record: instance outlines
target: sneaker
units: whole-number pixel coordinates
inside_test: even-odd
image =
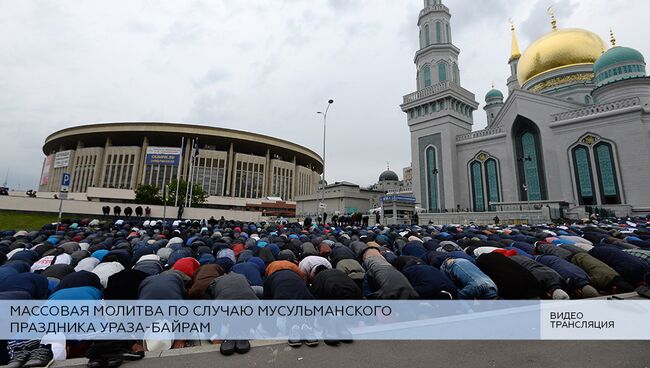
[[[22,367],[25,368],[47,368],[52,364],[54,360],[54,356],[50,344],[46,345],[42,345],[39,348],[32,350],[29,359]]]
[[[316,346],[320,343],[319,342],[314,333],[312,328],[305,324],[303,324],[301,328],[301,331],[305,345],[312,347]]]
[[[249,341],[247,340],[237,340],[235,343],[235,351],[240,354],[244,354],[250,351],[251,346]]]
[[[31,352],[30,350],[19,350],[14,352],[14,356],[13,357],[9,362],[7,366],[7,368],[19,368],[23,366],[29,359]]]
[[[303,342],[300,337],[301,337],[301,330],[299,326],[295,325],[291,328],[289,335],[288,344],[288,345],[292,347],[299,347],[301,346]]]
[[[233,354],[235,351],[236,345],[236,341],[234,340],[224,340],[224,341],[220,346],[220,350],[221,354],[228,356]]]

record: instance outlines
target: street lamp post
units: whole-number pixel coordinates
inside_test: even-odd
[[[320,111],[316,113],[323,115],[323,153],[322,157],[323,161],[323,166],[321,183],[319,183],[321,191],[321,201],[317,208],[317,217],[321,211],[321,206],[324,205],[325,180],[325,165],[326,143],[326,128],[327,114],[331,106],[334,102],[334,100],[330,99],[326,108],[324,112]],[[321,220],[324,225],[324,215],[325,211],[324,208],[322,210],[323,216],[321,216]]]

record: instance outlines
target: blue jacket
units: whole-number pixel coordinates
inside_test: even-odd
[[[407,243],[403,248],[401,254],[407,256],[408,256],[420,257],[428,252],[421,242],[415,241]]]
[[[62,289],[57,291],[50,296],[49,300],[99,300],[101,297],[101,291],[95,287],[89,286],[81,286],[83,287],[70,288]]]
[[[526,242],[517,241],[511,245],[512,247],[520,249],[533,256],[535,248],[534,245]]]
[[[257,286],[263,286],[264,282],[258,266],[251,262],[240,263],[236,264],[232,267],[231,271],[245,276],[248,281],[250,285]]]
[[[438,269],[429,265],[419,264],[405,267],[401,272],[408,278],[409,282],[418,293],[421,299],[450,299],[448,293],[456,300],[458,296],[458,290],[451,280]]]
[[[0,284],[0,292],[11,291],[24,291],[30,294],[33,299],[47,299],[49,292],[49,285],[48,280],[46,277],[39,274],[29,273],[21,273],[16,275],[6,278]]]
[[[535,261],[553,269],[563,278],[570,291],[576,290],[590,284],[591,280],[587,273],[579,267],[570,262],[558,257],[550,255],[535,256]]]

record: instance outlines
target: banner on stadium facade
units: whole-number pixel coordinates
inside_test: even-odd
[[[157,165],[178,166],[180,163],[180,159],[182,152],[182,148],[170,147],[148,147],[147,149],[145,163],[148,165]]]
[[[69,165],[70,159],[72,152],[71,150],[69,150],[65,151],[57,152],[54,159],[54,169],[59,168],[66,167]]]
[[[52,154],[47,156],[44,160],[41,177],[40,180],[40,185],[44,186],[48,184],[49,182],[49,176],[54,160],[54,155]]]

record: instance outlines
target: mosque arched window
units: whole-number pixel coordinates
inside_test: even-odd
[[[438,178],[439,172],[437,166],[437,153],[435,147],[429,145],[425,150],[426,181],[427,204],[429,211],[438,211],[439,207],[438,202]]]
[[[486,179],[488,198],[488,203],[496,203],[501,201],[500,188],[500,184],[497,161],[491,158],[485,162]],[[490,208],[491,211],[494,208]]]
[[[520,200],[524,201],[529,200],[533,201],[546,200],[547,198],[546,185],[544,171],[544,164],[541,145],[541,138],[537,126],[531,121],[520,116],[515,122],[513,129],[518,177],[519,186]]]
[[[572,150],[572,154],[574,166],[574,176],[575,174],[579,203],[581,205],[591,205],[596,204],[595,192],[593,184],[593,174],[589,155],[589,151],[587,147],[581,145],[576,147]]]
[[[612,145],[606,142],[602,142],[594,146],[594,151],[602,204],[620,204],[621,202],[619,187],[616,172],[616,165],[614,159]]]
[[[580,140],[570,152],[571,159],[573,166],[573,173],[578,203],[582,205],[609,204],[618,204],[622,203],[622,197],[620,189],[620,179],[617,169],[615,155],[615,148],[613,144],[604,140],[597,136],[589,134]]]
[[[473,189],[472,192],[473,210],[476,212],[485,212],[485,203],[483,181],[483,172],[481,163],[478,161],[474,161],[470,166],[472,186]]]
[[[424,28],[424,35],[425,43],[425,47],[428,47],[430,44],[430,29],[429,24],[426,24]]]
[[[437,22],[435,23],[436,37],[436,43],[438,44],[442,43],[442,26],[441,22]]]
[[[444,62],[440,62],[439,64],[438,62],[438,78],[439,82],[442,82],[447,81],[447,66]]]
[[[424,88],[428,87],[432,85],[431,73],[431,69],[429,65],[425,65],[423,69],[423,84]]]
[[[486,153],[480,152],[469,164],[469,169],[472,206],[473,210],[477,212],[481,212],[495,209],[490,203],[497,203],[501,201],[500,186],[500,178],[497,160]]]
[[[450,26],[447,22],[446,25],[447,44],[448,43],[452,43],[451,31]]]
[[[459,69],[457,64],[455,62],[452,67],[452,81],[457,84],[460,84],[459,77]]]

